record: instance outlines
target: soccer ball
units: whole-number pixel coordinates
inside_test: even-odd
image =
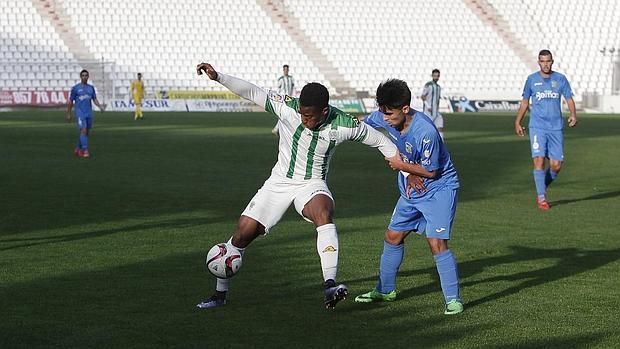
[[[219,278],[225,279],[230,278],[236,274],[242,264],[242,257],[240,251],[230,243],[219,243],[212,247],[207,254],[206,259],[206,265],[209,272]]]

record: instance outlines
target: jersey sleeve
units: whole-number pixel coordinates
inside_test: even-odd
[[[529,100],[531,96],[532,92],[530,86],[531,86],[530,82],[530,78],[529,76],[526,80],[523,90],[522,96],[524,100]]]
[[[562,87],[560,92],[564,97],[565,99],[569,99],[573,97],[573,94],[572,89],[568,80],[566,77],[563,77],[563,82]]]
[[[262,107],[269,111],[267,107],[267,91],[251,83],[241,79],[228,75],[218,72],[217,81],[221,84],[227,88],[232,92],[240,96],[245,99],[249,100]]]
[[[351,140],[362,143],[371,147],[376,148],[386,157],[392,157],[399,152],[396,147],[388,137],[371,127],[366,122],[360,122],[354,119],[357,123],[357,127],[351,129],[352,131],[350,139]]]
[[[75,87],[76,86],[72,87],[70,93],[69,100],[74,102],[74,104],[77,97],[77,92]]]
[[[440,136],[438,132],[429,132],[425,132],[417,141],[418,143],[418,148],[420,152],[420,164],[428,171],[432,171],[436,170],[440,168],[439,159],[440,161],[441,143]]]
[[[382,123],[381,122],[383,118],[383,114],[379,111],[375,111],[366,117],[363,122],[367,124],[371,127],[374,128],[378,128],[382,127]]]
[[[91,87],[92,91],[92,100],[93,100],[97,99],[96,92],[94,87]]]

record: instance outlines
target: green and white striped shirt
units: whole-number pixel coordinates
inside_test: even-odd
[[[233,92],[263,107],[267,111],[277,116],[280,122],[280,131],[278,160],[272,171],[272,175],[293,182],[298,182],[313,179],[320,179],[325,180],[327,175],[335,147],[345,141],[356,141],[377,148],[387,157],[393,157],[397,152],[397,148],[386,136],[354,117],[336,108],[331,106],[327,119],[318,130],[310,130],[301,123],[301,116],[298,111],[299,105],[299,99],[272,91],[267,91],[241,79],[218,73],[218,81]]]
[[[429,113],[433,117],[437,117],[439,112],[439,103],[441,96],[441,88],[439,84],[432,82],[434,81],[430,81],[425,84],[424,88],[423,93],[426,97],[424,100],[424,112]]]
[[[293,77],[290,75],[283,75],[278,78],[278,93],[286,95],[293,96],[295,85]]]

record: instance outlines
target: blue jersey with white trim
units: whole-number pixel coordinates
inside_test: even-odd
[[[89,84],[83,84],[79,83],[72,87],[70,94],[70,100],[74,102],[75,106],[75,114],[76,118],[88,118],[92,117],[92,100],[96,99],[96,94],[95,90],[93,86]]]
[[[557,72],[552,71],[549,78],[545,78],[538,72],[529,75],[525,83],[522,96],[528,101],[531,97],[529,127],[547,130],[562,130],[563,126],[563,120],[561,110],[561,95],[566,99],[572,98],[573,94],[569,83],[565,76]]]
[[[435,179],[424,178],[424,182],[428,191],[424,193],[416,193],[411,190],[412,198],[421,198],[443,188],[450,188],[455,189],[459,187],[458,175],[447,150],[432,120],[424,113],[412,110],[412,121],[403,135],[402,133],[384,121],[384,114],[379,111],[375,111],[364,119],[365,123],[374,128],[382,128],[386,130],[391,140],[397,147],[404,161],[420,165],[428,171],[440,171]],[[406,177],[400,172],[397,179],[401,195],[406,196]]]

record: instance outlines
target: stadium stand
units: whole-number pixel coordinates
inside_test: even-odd
[[[283,64],[289,64],[299,87],[310,80],[325,83],[332,93],[343,92],[343,86],[372,94],[379,82],[389,77],[399,77],[408,81],[415,95],[429,78],[432,68],[441,68],[444,95],[461,95],[506,98],[519,96],[525,78],[531,71],[538,49],[550,48],[556,57],[556,68],[569,76],[576,94],[588,92],[610,93],[612,86],[612,57],[601,54],[602,47],[620,46],[620,3],[614,0],[589,2],[550,0],[543,5],[533,0],[435,0],[382,2],[367,0],[316,1],[290,0],[237,0],[196,2],[188,0],[169,2],[138,0],[127,2],[123,0],[93,1],[71,0],[4,0],[0,15],[0,88],[4,90],[37,89],[67,89],[77,81],[77,72],[84,66],[83,57],[66,39],[66,30],[60,30],[58,22],[64,24],[94,59],[113,63],[113,68],[101,78],[112,80],[114,95],[123,97],[127,94],[130,81],[138,71],[144,74],[148,94],[161,90],[188,90],[221,89],[196,77],[194,67],[200,61],[209,61],[222,71],[237,75],[265,87],[273,87]],[[509,34],[522,43],[530,57],[530,62],[515,52],[515,47],[479,14],[472,10],[472,3],[481,3],[494,8],[494,16],[508,24]],[[282,12],[272,13],[265,4],[284,9],[294,18],[282,19]],[[40,10],[41,6],[52,8],[49,15]],[[296,33],[303,33],[302,40],[297,39]]]

